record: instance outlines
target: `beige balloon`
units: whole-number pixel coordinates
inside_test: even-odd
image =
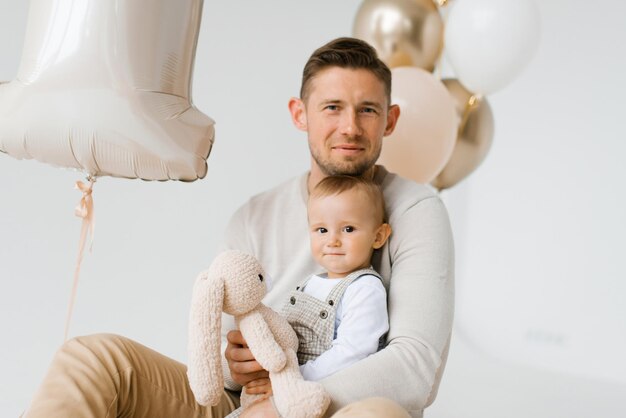
[[[211,150],[214,137],[214,121],[192,105],[190,86],[203,4],[202,0],[125,0],[113,1],[91,0],[31,0],[23,53],[17,77],[13,81],[0,85],[0,151],[19,159],[34,159],[57,166],[75,169],[94,177],[109,176],[155,180],[175,180],[192,181],[205,176],[207,171],[206,160]]]
[[[394,131],[390,136],[384,139],[380,160],[389,170],[420,183],[430,183],[443,168],[450,157],[454,148],[459,120],[454,108],[454,101],[441,81],[425,70],[415,67],[400,67],[392,69],[392,102],[399,105],[401,113]]]
[[[494,133],[494,117],[490,106],[485,98],[477,98],[470,92],[456,79],[446,79],[442,81],[454,99],[457,113],[461,120],[455,146],[452,155],[444,168],[431,183],[440,190],[452,187],[472,173],[484,160],[492,144]]]
[[[389,67],[414,66],[430,71],[434,69],[443,47],[444,27],[442,19],[435,4],[432,0],[364,0],[357,12],[353,27],[353,36],[362,39],[374,46],[380,57]]]

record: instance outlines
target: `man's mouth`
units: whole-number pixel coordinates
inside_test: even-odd
[[[364,148],[357,145],[347,144],[342,144],[334,146],[331,149],[345,155],[354,155],[364,151]]]

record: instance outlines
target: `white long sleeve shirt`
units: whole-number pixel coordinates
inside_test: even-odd
[[[388,329],[387,298],[385,289],[380,279],[372,275],[364,275],[352,282],[346,289],[336,308],[332,346],[318,357],[300,366],[301,372],[305,380],[320,380],[376,352],[379,345],[379,339],[387,333]],[[303,292],[321,300],[325,300],[330,292],[337,284],[337,279],[329,279],[325,277],[314,275],[308,281]]]

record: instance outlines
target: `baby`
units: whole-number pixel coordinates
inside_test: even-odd
[[[289,294],[282,312],[297,333],[299,341],[298,357],[302,374],[305,380],[320,380],[378,351],[382,346],[389,328],[386,291],[379,274],[373,270],[370,263],[373,252],[383,246],[390,235],[392,229],[385,219],[385,207],[381,188],[371,181],[352,176],[331,176],[325,178],[311,191],[308,201],[308,219],[311,249],[314,259],[325,269],[324,273],[309,277]],[[271,394],[271,383],[267,378],[249,383],[244,390],[257,394]]]
[[[311,250],[314,258],[327,272],[311,276],[290,294],[283,313],[298,335],[299,343],[298,356],[304,380],[320,380],[378,351],[382,346],[389,327],[388,320],[386,292],[380,275],[370,267],[373,251],[382,247],[391,233],[391,227],[386,223],[384,199],[380,187],[371,181],[352,176],[330,176],[322,180],[311,192],[308,201],[308,218]]]

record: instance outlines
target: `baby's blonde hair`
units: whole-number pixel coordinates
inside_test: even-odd
[[[382,223],[387,223],[387,218],[383,193],[379,185],[370,180],[365,179],[360,177],[343,175],[332,175],[325,178],[318,183],[311,192],[309,197],[309,201],[316,198],[337,195],[350,190],[356,190],[364,192],[375,207],[375,213],[378,220]]]

